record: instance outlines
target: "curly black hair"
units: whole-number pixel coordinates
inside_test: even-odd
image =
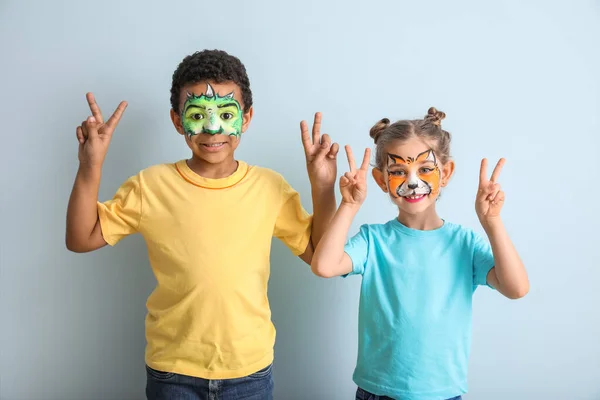
[[[241,90],[244,112],[248,111],[252,105],[252,94],[249,79],[245,67],[239,59],[221,50],[203,50],[187,56],[181,62],[173,74],[170,100],[172,109],[179,114],[179,109],[180,93],[183,86],[203,81],[212,81],[216,83],[233,82],[239,86]]]

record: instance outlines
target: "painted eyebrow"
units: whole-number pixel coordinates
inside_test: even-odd
[[[187,111],[192,108],[198,108],[204,110],[206,110],[206,106],[194,105],[193,104],[188,106],[185,109],[185,111]]]
[[[237,104],[235,103],[228,103],[220,105],[216,106],[219,108],[234,107],[238,108],[237,107]]]
[[[388,153],[388,157],[392,159],[396,165],[397,161],[401,161],[402,163],[406,163],[405,159],[397,155],[390,153]]]

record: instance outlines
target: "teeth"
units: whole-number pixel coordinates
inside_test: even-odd
[[[222,143],[216,143],[212,144],[204,144],[205,146],[210,147],[218,147],[224,144]]]

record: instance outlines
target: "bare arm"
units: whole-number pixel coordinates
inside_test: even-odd
[[[79,160],[80,164],[70,198],[67,211],[66,232],[66,247],[73,252],[88,252],[103,247],[106,243],[102,235],[97,208],[98,194],[101,176],[102,165],[104,161],[112,135],[127,105],[123,101],[105,124],[102,115],[93,95],[88,92],[87,99],[92,115],[77,128],[77,137],[79,144]]]
[[[352,271],[352,259],[343,251],[351,224],[355,216],[366,197],[366,176],[370,154],[370,150],[366,149],[361,168],[357,170],[350,146],[346,146],[350,170],[340,180],[340,190],[342,194],[342,202],[333,219],[329,224],[325,233],[316,249],[311,266],[313,273],[321,277],[333,277],[347,274]]]
[[[505,195],[497,182],[500,172],[505,161],[501,159],[494,170],[491,179],[487,180],[487,160],[483,159],[481,164],[479,188],[476,203],[476,211],[479,219],[490,241],[494,257],[495,267],[490,270],[487,277],[487,283],[498,290],[501,294],[511,299],[517,299],[525,296],[529,290],[529,282],[526,270],[504,226],[499,213],[504,203]]]
[[[339,208],[329,226],[329,227],[318,246],[312,260],[311,268],[314,274],[321,277],[327,278],[349,274],[352,270],[352,261],[348,255],[344,252],[344,248],[350,227],[359,207],[349,205],[342,203]]]
[[[495,267],[490,270],[487,277],[488,283],[495,288],[502,294],[508,298],[513,299],[523,298],[529,292],[529,282],[527,273],[525,267],[518,254],[501,220],[499,220],[485,228],[486,232],[491,244],[494,257]]]
[[[97,207],[98,192],[100,183],[101,169],[85,165],[80,165],[71,194],[67,211],[66,245],[69,250],[80,253],[92,251],[107,245],[102,235],[98,214]]]
[[[336,202],[334,188],[337,172],[336,158],[339,148],[337,143],[332,143],[328,134],[321,135],[320,130],[322,117],[321,113],[315,113],[311,139],[307,123],[303,120],[300,126],[303,146],[305,153],[308,173],[311,184],[311,188],[313,208],[313,222],[310,242],[306,252],[299,257],[307,263],[311,263],[314,250],[323,236],[336,210]]]

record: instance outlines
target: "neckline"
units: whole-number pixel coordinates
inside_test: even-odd
[[[435,229],[429,230],[421,230],[410,228],[401,223],[397,218],[395,218],[389,222],[395,229],[403,233],[411,236],[420,237],[434,237],[444,232],[450,224],[443,219],[442,218],[443,224],[441,227]]]
[[[249,165],[242,161],[238,161],[238,166],[235,172],[229,176],[224,178],[218,178],[216,179],[203,177],[194,172],[188,165],[186,159],[175,162],[175,167],[185,181],[199,187],[209,189],[226,189],[234,186],[245,178],[249,171]]]

